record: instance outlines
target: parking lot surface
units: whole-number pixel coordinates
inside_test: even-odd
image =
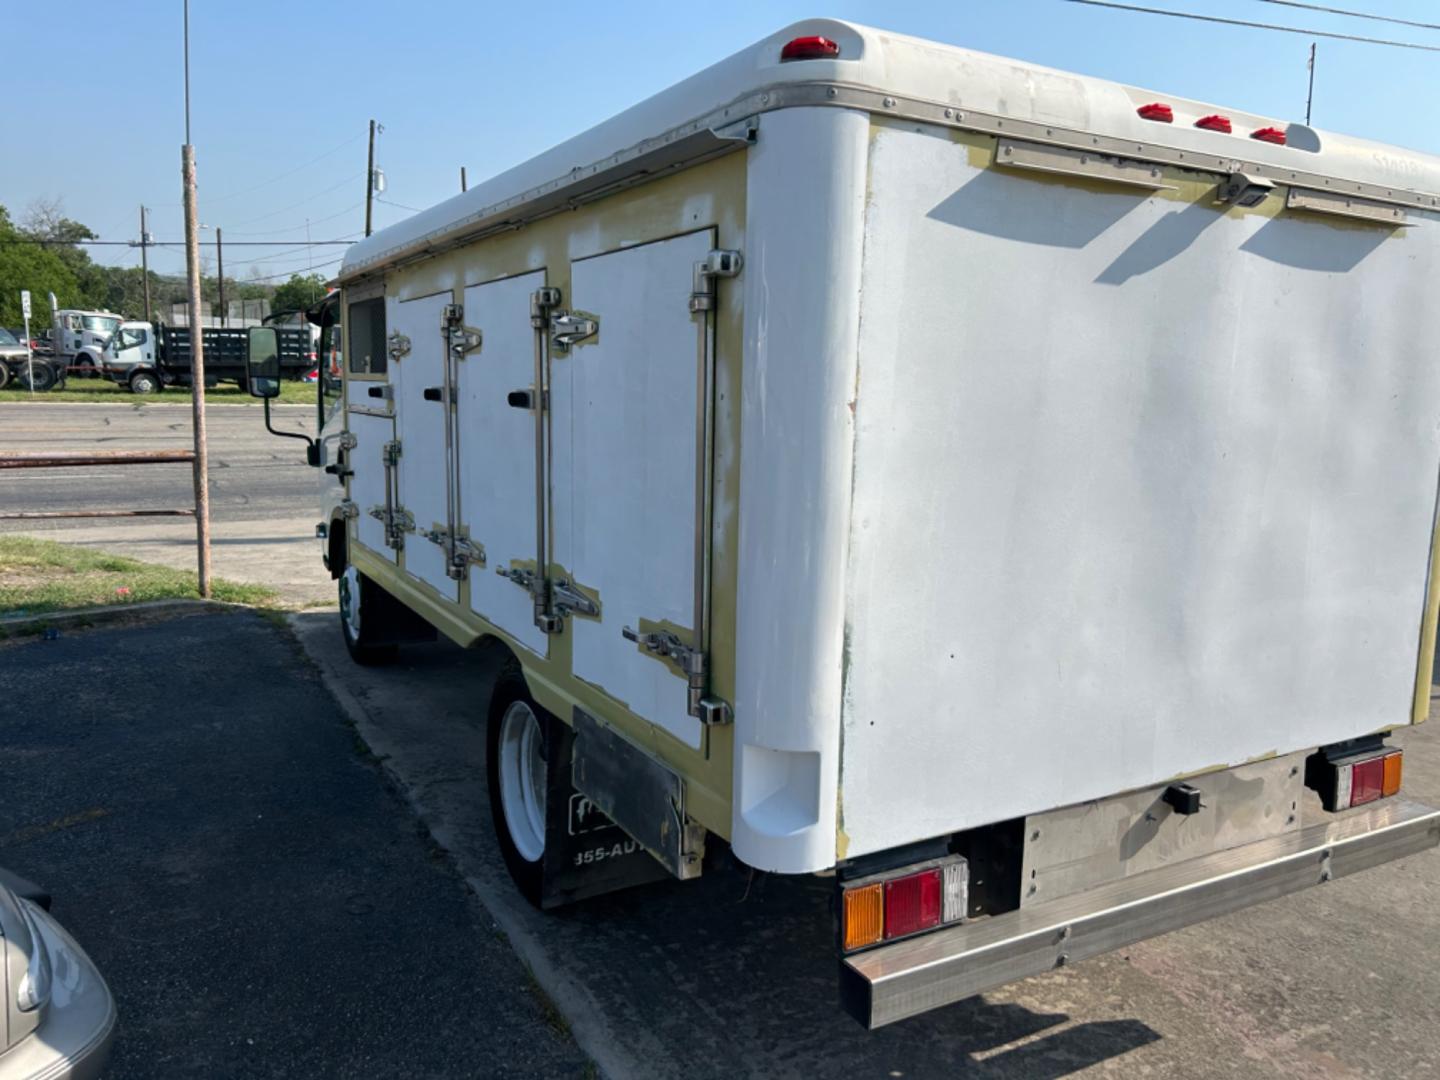
[[[492,658],[444,643],[406,648],[394,668],[357,668],[346,656],[333,612],[293,615],[291,623],[365,739],[568,1020],[581,1047],[613,1076],[760,1077],[858,1076],[1043,1078],[1076,1075],[1139,1077],[1416,1077],[1440,1075],[1440,965],[1440,854],[1430,852],[1150,941],[872,1032],[865,1032],[838,1008],[826,879],[714,872],[692,882],[644,886],[543,916],[527,907],[510,885],[489,824],[481,720],[495,668]],[[1440,799],[1440,723],[1434,722],[1396,738],[1406,749],[1406,794],[1427,803]]]
[[[334,589],[320,562],[313,530],[319,515],[320,472],[304,464],[304,443],[268,434],[258,406],[219,405],[208,408],[213,571],[217,576],[275,587],[287,602],[302,604],[333,600]],[[190,404],[62,404],[0,402],[0,450],[38,451],[190,448],[192,444]],[[157,509],[193,507],[192,468],[186,464],[88,466],[0,471],[0,504],[7,512],[103,509]],[[0,521],[0,529],[103,548],[107,551],[189,570],[195,567],[195,524],[190,518]],[[313,434],[316,425],[313,407],[276,406],[274,426]]]
[[[0,647],[0,862],[53,892],[55,915],[93,957],[117,999],[120,1020],[109,1077],[582,1077],[594,1071],[497,929],[392,790],[285,629],[251,613],[202,614]]]

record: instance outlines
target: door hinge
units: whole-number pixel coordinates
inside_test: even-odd
[[[410,353],[411,349],[411,342],[408,336],[401,333],[397,330],[390,333],[387,338],[387,351],[390,358],[397,362]]]
[[[732,719],[729,703],[708,693],[708,657],[706,653],[684,643],[676,634],[665,630],[639,632],[627,626],[622,628],[622,635],[627,639],[635,642],[651,655],[673,662],[687,678],[687,713],[708,725],[726,724]]]
[[[715,249],[709,252],[704,260],[697,261],[694,265],[691,296],[689,302],[689,311],[700,312],[714,309],[717,293],[716,282],[718,278],[733,278],[739,274],[743,266],[743,255],[737,250]]]
[[[532,292],[531,303],[531,318],[533,328],[542,330],[548,328],[551,311],[559,306],[562,298],[560,289],[556,287],[542,287]]]
[[[369,516],[377,519],[383,524],[386,536],[385,545],[399,551],[404,545],[404,533],[416,531],[413,513],[398,507],[388,510],[382,504],[369,508]]]
[[[551,340],[553,348],[559,352],[565,352],[579,342],[594,336],[598,331],[598,321],[592,318],[567,312],[555,312],[551,318],[552,335]]]
[[[581,591],[568,579],[559,579],[551,583],[550,587],[552,606],[556,614],[562,619],[576,614],[593,618],[599,618],[601,614],[600,606],[593,598]]]
[[[470,564],[485,566],[486,558],[483,546],[464,535],[453,535],[447,527],[437,525],[423,534],[427,540],[447,550],[447,576],[457,581],[463,579],[467,576]]]
[[[351,520],[357,518],[359,514],[359,509],[357,504],[349,500],[344,500],[339,504],[340,516],[346,520]]]
[[[382,445],[382,462],[385,466],[392,467],[398,465],[401,454],[401,442],[398,440],[391,440]]]
[[[341,433],[338,439],[338,445],[340,450],[355,450],[358,446],[358,439],[353,433],[346,431]]]
[[[442,322],[451,356],[457,360],[463,360],[468,354],[481,348],[483,339],[481,331],[463,325],[463,304],[449,304],[443,309]]]
[[[496,567],[497,575],[507,579],[520,586],[533,595],[536,591],[537,576],[534,570],[518,567]]]

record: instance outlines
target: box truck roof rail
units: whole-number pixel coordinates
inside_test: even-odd
[[[1225,174],[1241,172],[1299,186],[1420,208],[1440,208],[1440,158],[1238,110],[1180,98],[834,20],[819,19],[795,23],[538,156],[348,248],[338,280],[351,280],[395,263],[410,261],[649,179],[666,169],[723,153],[750,141],[764,112],[799,106],[831,105]]]

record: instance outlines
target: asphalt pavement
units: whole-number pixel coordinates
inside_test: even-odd
[[[0,863],[52,891],[55,915],[95,960],[116,996],[120,1019],[110,1072],[111,1079],[165,1077],[583,1077],[592,1067],[488,915],[408,811],[283,627],[252,613],[205,613],[0,647]]]
[[[322,565],[314,528],[319,515],[321,473],[305,464],[303,443],[267,433],[259,406],[213,405],[207,409],[212,530],[212,564],[215,575],[275,587],[284,599],[296,605],[333,601],[334,587]],[[190,404],[82,404],[26,402],[0,404],[0,451],[172,449],[192,446]],[[194,506],[192,467],[183,463],[0,470],[0,512],[186,508]],[[0,532],[21,533],[102,548],[108,551],[189,570],[196,566],[194,521],[185,517],[128,519],[0,520]],[[273,407],[275,427],[313,434],[317,425],[314,407],[285,405]]]
[[[395,667],[359,668],[347,658],[333,611],[292,615],[299,638],[369,746],[567,1019],[579,1044],[609,1076],[706,1078],[839,1076],[1056,1078],[1061,1076],[1332,1078],[1440,1076],[1440,964],[1440,853],[1432,851],[1018,983],[873,1032],[864,1031],[838,1007],[827,878],[747,875],[732,865],[692,881],[644,886],[543,915],[527,907],[510,884],[494,841],[485,791],[483,712],[495,670],[494,657],[442,643],[404,648]],[[1406,749],[1405,794],[1433,805],[1440,797],[1440,722],[1433,721],[1394,740]]]

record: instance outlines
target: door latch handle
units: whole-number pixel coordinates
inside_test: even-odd
[[[529,410],[535,408],[536,394],[532,389],[510,391],[507,395],[507,403],[510,407]],[[541,399],[544,406],[548,406],[548,392]]]
[[[367,393],[370,398],[387,398],[388,386],[373,386],[368,388]]]
[[[425,401],[443,402],[445,398],[445,388],[442,386],[428,387],[423,390],[423,397]]]

